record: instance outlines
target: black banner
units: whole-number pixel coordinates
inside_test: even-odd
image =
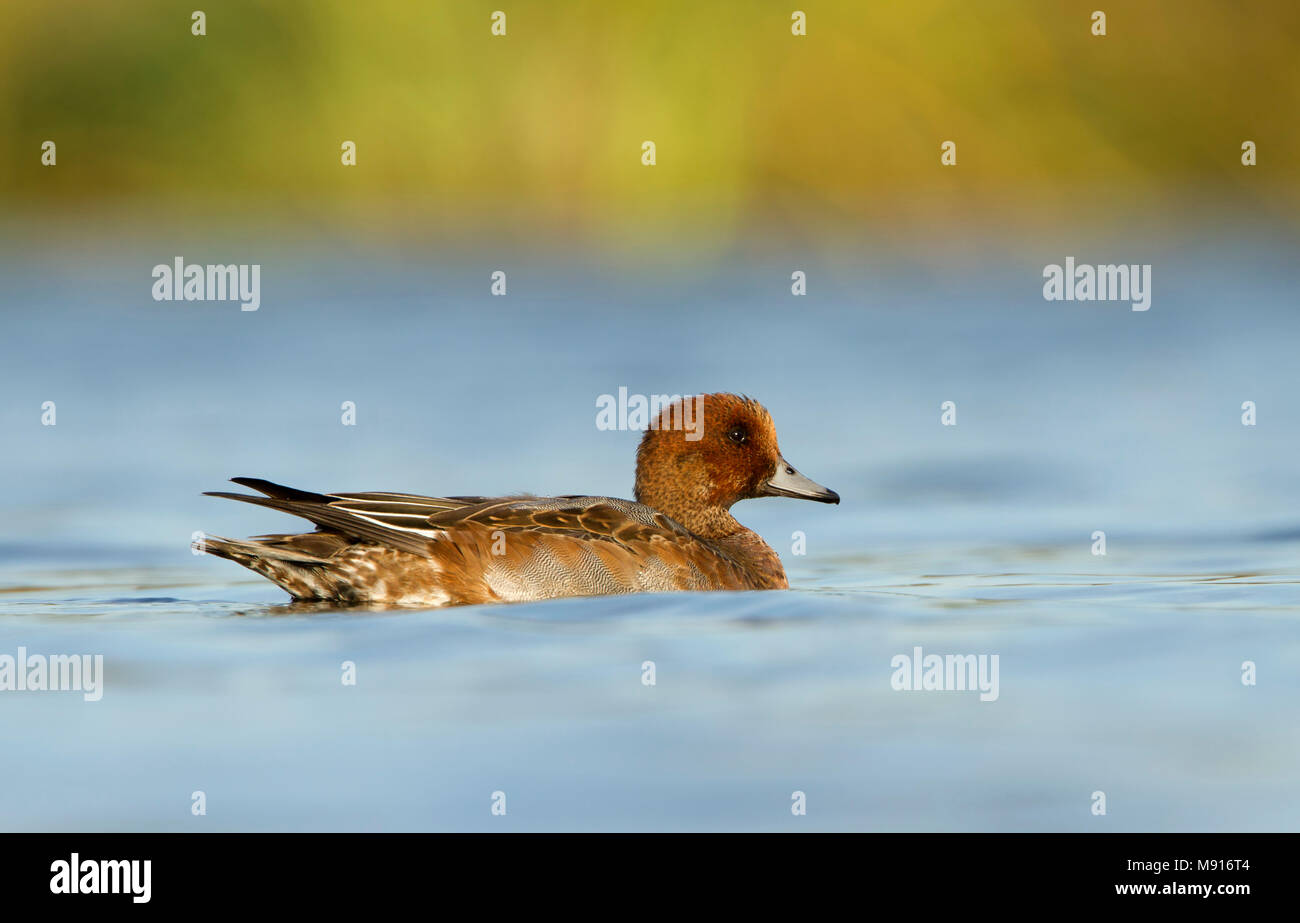
[[[1228,912],[1255,898],[1282,899],[1296,841],[1291,834],[1082,835],[1074,834],[595,835],[391,834],[13,834],[0,836],[6,905],[73,909],[145,907],[223,909],[287,906],[336,910],[349,905],[372,906],[377,895],[430,895],[448,892],[491,894],[494,899],[571,887],[576,898],[604,891],[637,903],[702,889],[740,904],[789,896],[844,890],[869,905],[876,900],[922,900],[927,908],[1096,904],[1182,910],[1195,903]]]

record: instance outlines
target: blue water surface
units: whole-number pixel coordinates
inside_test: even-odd
[[[150,269],[178,254],[165,235],[74,252],[11,239],[3,263],[0,428],[0,653],[101,653],[106,683],[97,703],[72,692],[0,692],[0,828],[8,830],[1297,830],[1300,728],[1300,493],[1295,246],[1267,237],[1227,249],[1209,232],[1168,242],[1080,240],[1074,252],[1020,240],[954,255],[868,251],[609,260],[580,253],[468,255],[269,240],[185,248],[190,261],[261,263],[262,306],[152,301]],[[252,535],[298,527],[283,514],[199,496],[242,474],[316,490],[630,495],[637,433],[598,430],[596,399],[621,387],[640,393],[748,392],[771,409],[787,459],[844,497],[839,507],[776,499],[744,502],[733,511],[782,554],[793,590],[776,593],[667,594],[405,612],[299,611],[279,589],[229,562],[190,554],[191,534]],[[1153,307],[1043,301],[1041,268],[1072,253],[1081,261],[1153,263]],[[892,657],[923,651],[999,656],[1000,695],[891,689]],[[790,295],[790,271],[809,271],[809,295]],[[490,273],[505,264],[509,294],[490,295]],[[941,425],[942,402],[955,402],[956,426]],[[55,402],[57,425],[40,425],[45,401]],[[1257,426],[1242,425],[1244,401],[1256,404]],[[356,426],[341,424],[344,401],[356,404]],[[791,813],[794,792],[805,793],[807,815]],[[356,685],[341,682],[344,661],[356,665]]]

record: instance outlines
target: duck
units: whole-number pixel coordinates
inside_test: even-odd
[[[295,601],[349,606],[426,608],[631,593],[788,589],[789,584],[779,556],[758,534],[742,525],[729,511],[736,502],[750,498],[785,497],[838,505],[839,494],[807,478],[784,459],[769,411],[755,399],[728,392],[683,397],[665,406],[645,430],[636,453],[634,501],[601,496],[429,496],[388,492],[314,493],[247,476],[231,480],[257,494],[216,491],[205,494],[258,505],[298,516],[317,526],[312,533],[263,535],[240,541],[206,534],[194,542],[196,549],[241,564],[287,591]]]

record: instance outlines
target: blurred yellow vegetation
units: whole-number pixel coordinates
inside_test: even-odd
[[[285,221],[417,222],[454,232],[503,224],[596,236],[630,225],[671,229],[688,225],[736,236],[758,226],[809,227],[904,221],[915,212],[959,219],[1003,209],[1061,219],[1061,211],[1096,202],[1139,204],[1177,196],[1222,199],[1291,215],[1300,190],[1300,4],[1152,0],[1106,6],[1104,0],[929,0],[796,3],[743,0],[404,2],[106,2],[10,3],[0,33],[0,136],[5,162],[0,191],[9,214],[97,209],[213,211]],[[1099,7],[1109,14],[1106,37],[1090,34],[1090,13]],[[1240,165],[1241,141],[1259,145],[1259,167]],[[43,140],[57,141],[58,167],[39,165]],[[939,166],[940,143],[957,142],[958,166]],[[190,10],[207,12],[207,35],[191,35]],[[356,141],[358,166],[340,165],[342,141]],[[791,35],[793,9],[807,11],[808,35]],[[641,143],[656,141],[658,165],[641,166]],[[490,35],[490,15],[506,11],[508,35]]]

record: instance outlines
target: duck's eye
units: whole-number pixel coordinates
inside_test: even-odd
[[[745,444],[747,440],[747,432],[742,426],[736,426],[727,431],[727,436],[730,440],[739,445]]]

